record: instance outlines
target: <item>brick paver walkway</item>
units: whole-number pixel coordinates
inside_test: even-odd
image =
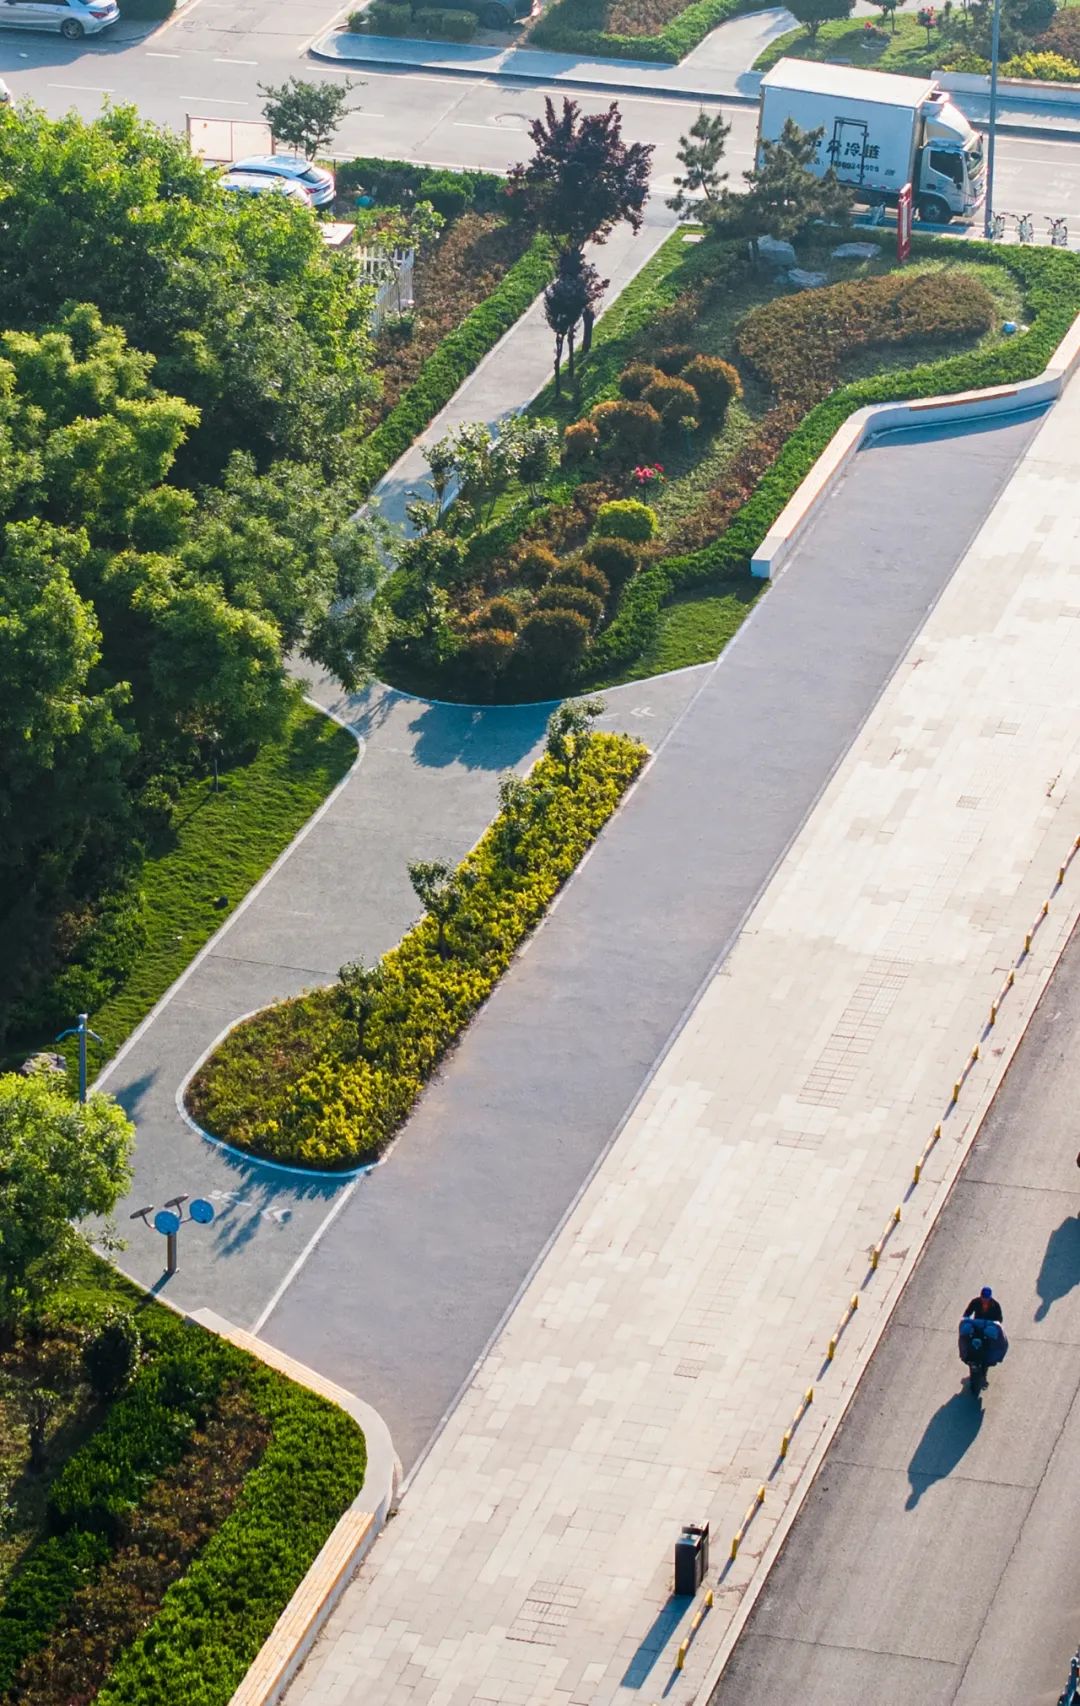
[[[1080,908],[1080,863],[1067,875],[876,1274],[867,1281],[867,1258],[982,1029],[990,1006],[1080,827],[1080,484],[1075,477],[1080,385],[1053,411],[724,963],[699,1000],[615,1145],[539,1269],[289,1695],[290,1706],[518,1703],[686,1702],[698,1697],[761,1556],[852,1381]],[[691,1613],[670,1598],[672,1545],[681,1523],[707,1518],[716,1537],[710,1581],[720,1588],[679,1676],[672,1666]],[[816,1396],[780,1473],[767,1480],[798,1395],[813,1382]],[[859,1310],[827,1374],[823,1350],[848,1297],[866,1282]],[[757,1486],[769,1491],[732,1568],[722,1571],[731,1538]]]

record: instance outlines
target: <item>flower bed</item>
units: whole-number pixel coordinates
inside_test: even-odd
[[[1032,356],[1031,332],[1006,340],[1000,326],[1034,312],[1040,328],[1054,291],[1032,291],[1042,278],[1059,277],[1069,302],[1075,302],[1075,256],[919,239],[916,262],[898,272],[885,249],[872,261],[830,260],[832,239],[803,257],[838,274],[836,284],[801,294],[752,263],[741,245],[708,241],[689,248],[677,232],[601,321],[574,403],[557,403],[549,387],[531,411],[564,425],[563,466],[538,507],[523,493],[510,497],[492,523],[465,532],[464,570],[449,583],[447,627],[438,641],[403,618],[414,595],[407,577],[391,588],[391,603],[403,614],[381,668],[394,684],[447,699],[533,699],[608,683],[646,670],[657,645],[662,603],[698,578],[686,563],[715,548],[759,489],[769,490],[782,450],[820,401],[851,397],[850,409],[865,401],[868,383],[883,397],[967,385],[965,369],[941,354],[964,348],[991,375]],[[682,619],[694,647],[679,663],[703,662],[730,637],[732,618],[754,595],[748,563],[752,548],[716,556],[709,591],[718,625],[711,654],[698,621]],[[656,523],[633,538],[611,524],[612,503],[644,499]]]
[[[43,1471],[23,1479],[0,1568],[0,1700],[42,1706],[60,1699],[162,1706],[225,1706],[334,1524],[364,1483],[364,1438],[354,1422],[334,1407],[148,1299],[91,1257],[78,1296],[58,1299],[39,1337],[0,1355],[0,1437],[8,1460],[18,1434],[19,1394],[28,1381],[51,1380],[58,1408]],[[95,1399],[81,1378],[78,1342],[117,1303],[134,1310],[141,1337],[141,1361],[119,1397]]]
[[[554,0],[531,30],[529,40],[532,46],[583,56],[616,58],[673,63],[682,59],[714,29],[731,18],[756,7],[757,0],[693,0],[689,6],[677,0]]]
[[[372,972],[344,976],[338,984],[274,1006],[235,1027],[198,1071],[187,1090],[187,1106],[201,1126],[231,1143],[271,1159],[321,1169],[343,1168],[375,1160],[411,1108],[441,1059],[464,1030],[599,832],[645,761],[645,748],[629,738],[598,734],[583,738],[561,759],[549,755],[539,762],[526,783],[508,783],[501,813],[453,878],[456,907],[452,924],[427,914]]]

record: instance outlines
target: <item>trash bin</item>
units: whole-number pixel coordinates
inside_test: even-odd
[[[709,1556],[709,1526],[707,1522],[703,1527],[684,1525],[682,1533],[675,1544],[674,1569],[674,1593],[678,1596],[693,1596],[700,1586],[708,1568]]]

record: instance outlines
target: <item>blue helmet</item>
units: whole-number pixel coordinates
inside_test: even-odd
[[[992,1289],[988,1286],[983,1286],[979,1295],[985,1300],[990,1300],[993,1296]]]

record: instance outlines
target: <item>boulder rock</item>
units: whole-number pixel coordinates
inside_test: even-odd
[[[780,268],[789,268],[795,265],[796,258],[794,246],[789,242],[764,236],[758,239],[758,253],[762,261]]]
[[[881,252],[879,245],[872,243],[851,242],[835,247],[831,253],[834,259],[871,259],[877,257]]]
[[[790,282],[800,289],[810,289],[825,286],[828,282],[828,274],[795,268],[788,273]]]

